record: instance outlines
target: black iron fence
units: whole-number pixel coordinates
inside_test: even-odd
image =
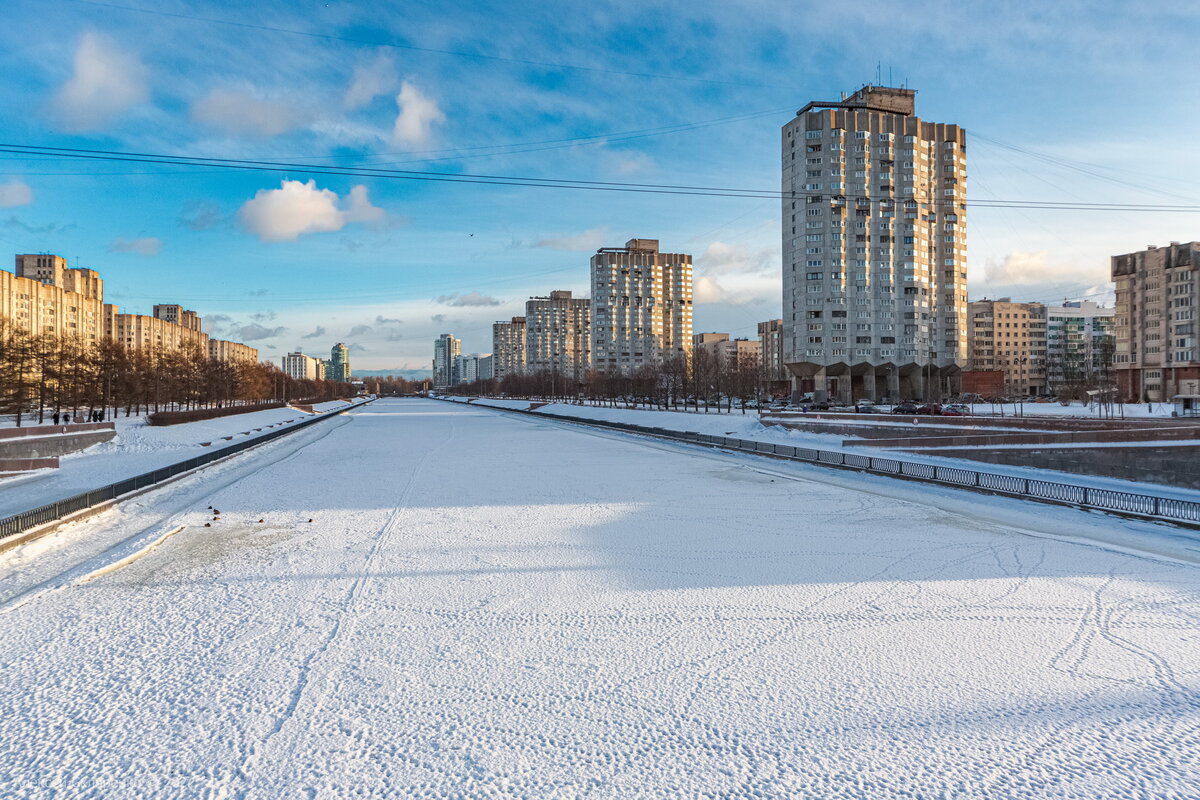
[[[0,519],[0,540],[62,518],[73,513],[113,500],[218,460],[290,434],[340,413],[350,406],[322,413],[292,425],[246,440],[211,450],[189,459],[26,511]],[[372,401],[355,404],[359,406]]]
[[[682,432],[656,427],[490,406],[481,407],[647,435],[732,450],[763,454],[786,459],[919,480],[1006,495],[1127,515],[1190,524],[1200,524],[1200,502],[1048,481],[1038,479],[902,460],[894,458],[822,450],[690,432]]]

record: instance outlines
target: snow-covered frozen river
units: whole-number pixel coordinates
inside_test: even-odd
[[[4,797],[474,798],[739,797],[888,798],[1025,797],[1200,797],[1200,541],[1156,525],[698,449],[468,406],[420,400],[382,400],[249,453],[0,557],[0,793]]]

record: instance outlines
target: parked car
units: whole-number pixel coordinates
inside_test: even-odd
[[[819,401],[817,402],[813,402],[804,407],[804,410],[809,411],[829,411],[831,406],[827,401]]]
[[[894,414],[915,414],[920,413],[918,405],[912,402],[904,401],[893,407],[892,412]]]
[[[923,415],[941,415],[943,408],[941,404],[935,403],[930,403],[919,406],[916,413]]]
[[[855,413],[864,414],[879,414],[884,413],[884,409],[876,405],[872,402],[859,402],[854,409]]]
[[[944,416],[968,416],[973,413],[969,405],[956,403],[947,405],[942,407],[941,414]]]

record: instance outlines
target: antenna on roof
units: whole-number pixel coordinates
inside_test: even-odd
[[[881,62],[877,62],[876,80],[876,84],[882,83],[881,72]]]

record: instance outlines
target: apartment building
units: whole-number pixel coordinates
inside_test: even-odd
[[[1047,307],[1047,383],[1049,392],[1058,393],[1070,387],[1090,389],[1107,387],[1111,379],[1115,344],[1114,329],[1115,309],[1098,305],[1091,301],[1075,301]]]
[[[15,273],[0,270],[0,316],[18,329],[31,334],[51,334],[56,336],[77,337],[86,343],[98,343],[106,334],[108,314],[115,313],[115,309],[107,312],[103,299],[103,282],[95,270],[69,267],[65,258],[49,254],[22,254],[16,256]]]
[[[432,366],[432,379],[434,388],[444,388],[456,384],[454,372],[455,358],[461,354],[461,341],[449,333],[440,335],[434,343],[434,356]]]
[[[452,373],[456,384],[472,383],[483,380],[491,380],[494,376],[494,363],[492,354],[483,354],[476,353],[456,356]]]
[[[784,363],[784,319],[775,319],[758,323],[757,328],[760,350],[760,360],[762,367],[763,381],[770,383],[774,383],[787,380],[789,374]]]
[[[209,336],[201,331],[181,326],[153,316],[137,314],[125,314],[115,313],[109,316],[110,326],[107,331],[108,338],[132,350],[177,351],[183,350],[198,351],[207,356],[209,352]],[[107,306],[115,310],[114,306]]]
[[[526,354],[526,317],[512,317],[510,321],[498,321],[493,324],[492,333],[494,376],[498,381],[511,374],[521,374],[524,370]]]
[[[998,371],[1003,373],[1003,394],[1021,396],[1045,394],[1047,390],[1046,358],[1047,354],[1047,309],[1044,304],[1013,302],[1008,296],[994,300],[984,299],[969,303],[968,353],[969,369],[974,372]]]
[[[208,343],[208,354],[210,359],[229,363],[246,364],[256,364],[258,360],[258,350],[242,343],[225,340],[209,338]]]
[[[702,352],[726,369],[733,370],[752,366],[756,368],[761,364],[761,346],[759,342],[743,338],[733,340],[728,333],[701,333],[693,335],[693,355],[697,356]]]
[[[284,373],[293,378],[301,380],[324,380],[325,372],[324,361],[318,358],[306,355],[298,350],[287,354],[282,359],[282,369]]]
[[[195,311],[185,310],[181,305],[165,304],[156,304],[153,308],[153,317],[197,331],[202,330],[202,320]]]
[[[526,304],[526,352],[525,367],[527,372],[551,372],[579,382],[583,380],[591,364],[591,301],[584,298],[573,298],[571,291],[552,291],[549,296],[530,298]]]
[[[1157,402],[1168,401],[1181,392],[1182,381],[1188,381],[1191,386],[1200,378],[1200,362],[1197,358],[1196,314],[1200,301],[1200,242],[1172,243],[1164,247],[1149,246],[1144,250],[1111,257],[1111,274],[1116,286],[1116,305],[1114,321],[1115,344],[1114,367],[1119,395],[1128,401]]]
[[[337,343],[331,349],[331,357],[325,364],[326,379],[336,382],[347,383],[351,382],[351,367],[348,355],[349,351],[346,345],[342,343]]]
[[[629,373],[644,365],[654,365],[669,357],[687,357],[691,347],[693,324],[693,268],[691,255],[682,253],[661,253],[657,239],[631,239],[621,248],[601,248],[591,259],[592,364],[597,370],[612,373]]]
[[[841,100],[808,102],[782,130],[784,358],[798,392],[817,391],[846,402],[852,399],[915,398],[936,400],[954,394],[967,354],[966,217],[966,136],[959,126],[925,121],[916,116],[914,90],[868,85]]]

